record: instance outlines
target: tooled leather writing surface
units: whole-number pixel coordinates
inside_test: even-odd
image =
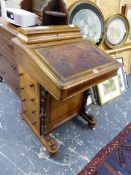
[[[51,65],[53,69],[57,72],[57,74],[63,77],[63,78],[67,78],[71,77],[88,70],[91,69],[99,67],[104,65],[110,63],[110,57],[107,55],[106,55],[101,51],[97,49],[96,49],[95,45],[93,48],[87,41],[81,41],[83,42],[71,43],[64,45],[54,46],[36,49],[38,53],[39,53],[42,59],[45,59],[46,62]]]

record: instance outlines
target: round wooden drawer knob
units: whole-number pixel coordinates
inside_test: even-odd
[[[29,99],[33,102],[36,100],[33,98]]]
[[[26,100],[27,99],[23,99],[22,102],[25,102]]]
[[[27,113],[27,110],[21,112],[24,114]]]
[[[22,87],[19,89],[23,90],[26,88]]]
[[[21,73],[19,75],[20,77],[24,75],[25,74]]]
[[[34,84],[33,84],[28,85],[32,88],[33,86],[34,88]]]

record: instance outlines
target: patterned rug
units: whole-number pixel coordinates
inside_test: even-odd
[[[80,175],[131,175],[131,122],[115,139],[101,150],[92,160],[79,174]]]

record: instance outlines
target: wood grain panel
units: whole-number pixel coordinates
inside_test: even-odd
[[[39,112],[40,105],[39,88],[39,87],[38,83],[34,80],[24,71],[22,67],[19,67],[20,79],[21,94],[22,110],[22,114],[25,119],[29,124],[37,133],[38,134],[40,134],[40,110]],[[34,86],[29,86],[32,85]]]
[[[111,16],[115,14],[119,13],[119,0],[114,0],[116,1],[112,0],[108,1],[104,0],[99,0],[99,6],[103,13],[105,18],[106,19]]]
[[[74,3],[79,0],[64,0],[64,1],[66,4],[67,8],[68,8]],[[95,0],[90,0],[90,1],[95,3],[97,1]],[[88,0],[87,1],[88,3]]]

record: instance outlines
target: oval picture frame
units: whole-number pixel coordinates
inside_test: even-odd
[[[105,25],[105,42],[108,47],[112,49],[116,49],[117,48],[122,47],[127,40],[129,34],[130,28],[129,23],[127,19],[124,15],[120,14],[115,14],[117,15],[113,15],[113,16],[108,18]]]
[[[76,2],[72,5],[70,7],[68,10],[68,24],[74,24],[78,26],[81,30],[83,36],[90,42],[98,46],[100,46],[102,43],[104,39],[105,27],[104,17],[101,11],[97,5],[92,2],[85,0],[81,0]],[[86,30],[88,34],[84,36],[84,29]],[[77,17],[81,16],[83,17],[81,18],[79,19],[81,20],[77,20]],[[79,23],[87,24],[84,26],[83,26]],[[76,18],[76,21],[74,23],[74,18]],[[94,42],[95,40],[96,38],[96,42]],[[85,12],[85,16],[84,14]],[[92,39],[91,37],[92,35]]]

